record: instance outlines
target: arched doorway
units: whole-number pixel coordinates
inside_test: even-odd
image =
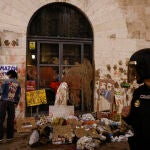
[[[49,85],[55,79],[53,78],[57,76],[60,81],[65,81],[69,84],[70,94],[70,100],[69,104],[75,105],[75,110],[88,111],[92,111],[93,101],[92,89],[93,85],[93,76],[92,74],[94,69],[93,56],[93,35],[92,28],[88,20],[84,14],[78,9],[72,5],[62,2],[55,2],[42,7],[32,16],[28,25],[27,36],[27,82],[33,81],[35,84],[35,89],[45,89],[47,96],[48,104],[43,106],[39,106],[39,111],[44,111],[46,108],[48,111],[48,105],[53,105],[55,98],[51,89]],[[88,106],[87,103],[84,99],[88,99]],[[87,75],[91,73],[89,81],[89,75]],[[87,80],[85,82],[86,76]],[[27,107],[27,112],[29,111]],[[85,72],[82,71],[85,70]]]

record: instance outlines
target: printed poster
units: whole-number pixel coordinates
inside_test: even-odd
[[[102,111],[111,111],[112,109],[113,102],[114,98],[114,86],[115,82],[113,80],[109,79],[100,79],[99,84],[99,88],[100,102],[100,106],[99,110]]]
[[[6,73],[10,70],[13,70],[17,72],[18,68],[17,69],[17,65],[0,65],[0,79],[5,79],[5,77]]]
[[[26,92],[26,94],[27,106],[34,106],[43,104],[47,104],[46,93],[44,89],[42,90],[38,90]]]

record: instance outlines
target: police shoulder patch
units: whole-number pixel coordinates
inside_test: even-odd
[[[134,104],[135,107],[139,107],[140,105],[140,100],[136,100]]]

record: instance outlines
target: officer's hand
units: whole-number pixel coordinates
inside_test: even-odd
[[[122,117],[128,117],[129,114],[131,109],[131,106],[124,106],[122,110]]]

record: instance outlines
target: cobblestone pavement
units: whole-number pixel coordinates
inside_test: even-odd
[[[13,140],[11,141],[4,140],[4,141],[0,143],[0,150],[36,150],[34,149],[39,150],[50,150],[48,149],[53,150],[73,150],[77,149],[75,148],[76,146],[72,144],[68,145],[58,145],[46,144],[44,145],[40,144],[42,145],[38,145],[35,147],[31,147],[28,145],[29,135],[30,134],[16,134]]]
[[[15,134],[15,138],[11,141],[6,141],[6,140],[0,143],[0,150],[76,150],[76,145],[74,144],[59,145],[49,144],[39,145],[35,147],[31,147],[28,145],[29,135],[29,134],[25,133],[27,134],[20,133],[22,134]],[[129,148],[127,142],[122,142],[120,143],[110,143],[103,145],[99,145],[101,146],[97,149],[95,150],[113,150],[111,149],[118,150],[129,150]]]

